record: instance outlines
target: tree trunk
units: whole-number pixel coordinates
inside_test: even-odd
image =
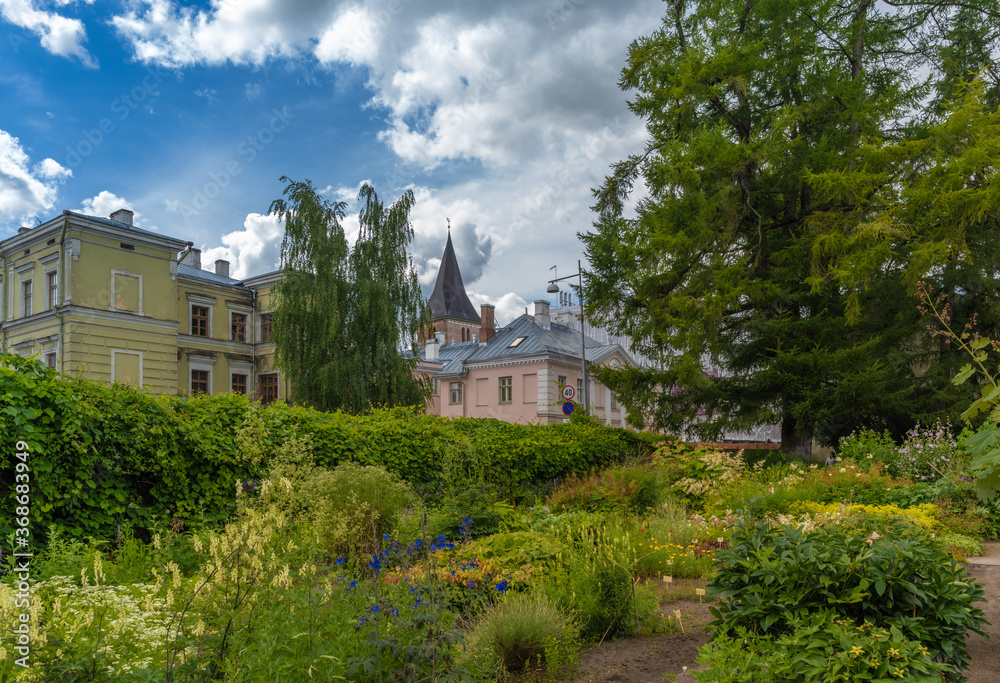
[[[787,416],[782,420],[781,439],[781,450],[787,455],[804,455],[811,458],[814,426],[801,423],[794,418]]]

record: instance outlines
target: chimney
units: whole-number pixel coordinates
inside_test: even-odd
[[[487,343],[495,334],[495,306],[487,304],[481,304],[481,325],[479,335],[479,340],[483,343]]]
[[[425,348],[425,360],[430,361],[439,361],[439,344],[436,338],[431,338],[426,341]]]
[[[133,222],[134,214],[132,210],[121,208],[110,214],[110,219],[117,222],[125,224],[129,226],[133,226]]]
[[[446,339],[446,333],[443,331],[435,331],[435,338],[439,344],[444,344]]]
[[[222,259],[217,259],[215,262],[215,274],[229,278],[230,262]]]
[[[551,322],[549,310],[550,303],[545,300],[537,300],[533,302],[534,306],[534,315],[535,321],[545,329],[551,329]]]
[[[180,263],[199,269],[201,269],[201,250],[199,249],[192,248]]]

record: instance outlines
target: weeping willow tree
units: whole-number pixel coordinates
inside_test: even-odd
[[[353,249],[349,247],[343,226],[346,204],[321,198],[309,180],[298,182],[282,176],[284,199],[274,200],[269,210],[286,224],[282,250],[282,277],[272,290],[273,304],[272,336],[277,364],[291,381],[293,401],[325,410],[343,410],[359,414],[378,406],[422,404],[427,394],[425,385],[413,375],[415,356],[405,356],[402,349],[415,344],[420,327],[427,324],[426,304],[420,292],[416,272],[407,250],[414,233],[408,217],[415,198],[409,190],[388,207],[382,203],[374,189],[366,183],[360,190],[359,234]]]

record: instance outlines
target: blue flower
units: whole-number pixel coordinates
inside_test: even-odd
[[[376,604],[367,608],[367,611],[373,614],[378,613],[380,610],[380,606]]]
[[[508,585],[509,585],[507,579],[499,582],[495,585],[496,589],[500,594],[504,594],[507,589]]]
[[[376,573],[380,572],[382,565],[381,560],[377,554],[372,556],[372,560],[367,565]]]
[[[338,557],[335,562],[336,562],[337,565],[340,565],[346,562],[345,558],[341,557]]]

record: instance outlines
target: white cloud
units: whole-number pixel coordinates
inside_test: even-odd
[[[72,171],[63,167],[50,157],[32,166],[29,157],[21,146],[18,138],[12,136],[6,131],[0,130],[0,224],[25,220],[36,216],[39,212],[51,210],[54,206],[60,184],[67,178],[72,176]]]
[[[129,201],[107,190],[103,190],[97,195],[83,200],[77,212],[96,217],[109,218],[112,213],[120,209],[133,210],[133,226],[149,230],[158,230],[157,226],[146,225],[142,213],[135,211],[134,205]]]
[[[127,13],[113,17],[111,22],[123,37],[130,41],[137,57],[142,61],[173,67],[183,67],[198,64],[220,65],[226,63],[260,65],[273,58],[298,56],[315,36],[315,27],[329,25],[333,10],[323,2],[266,0],[212,0],[209,10],[195,10],[167,0],[141,0],[131,6]]]
[[[217,258],[230,261],[230,276],[239,279],[260,275],[277,269],[280,265],[281,245],[284,235],[284,224],[274,215],[263,215],[251,212],[245,219],[243,229],[231,232],[223,236],[221,241],[226,246],[209,248],[202,253],[202,265],[210,266]]]
[[[513,286],[530,298],[544,290],[547,271],[554,262],[570,269],[583,254],[577,233],[591,228],[592,188],[600,185],[611,163],[642,149],[646,137],[643,122],[630,114],[617,84],[631,41],[658,28],[664,11],[657,0],[544,3],[522,0],[499,3],[429,0],[425,3],[354,0],[343,2],[256,0],[214,0],[208,10],[185,9],[172,0],[138,0],[133,10],[112,20],[140,60],[171,66],[232,63],[261,64],[278,57],[311,58],[332,69],[345,64],[366,69],[373,103],[387,115],[379,137],[399,158],[400,164],[383,179],[375,178],[380,193],[412,187],[418,200],[411,217],[416,231],[414,255],[422,285],[432,283],[451,217],[455,246],[467,285],[506,296]],[[329,187],[323,194],[351,201],[357,192],[345,187]],[[446,180],[432,187],[427,173],[443,168]],[[344,222],[349,239],[357,234],[356,214]],[[449,171],[468,168],[466,176]]]
[[[89,68],[97,68],[97,62],[83,46],[87,39],[85,28],[81,21],[38,9],[33,0],[0,0],[0,17],[12,24],[30,31],[40,37],[41,46],[52,54],[64,57],[77,57],[83,65]],[[56,0],[56,5],[61,7],[70,4],[74,0]]]
[[[467,290],[468,296],[478,310],[482,304],[491,304],[495,306],[494,316],[495,322],[502,327],[508,324],[519,316],[523,315],[528,304],[523,298],[512,292],[508,292],[497,299],[474,291]]]

